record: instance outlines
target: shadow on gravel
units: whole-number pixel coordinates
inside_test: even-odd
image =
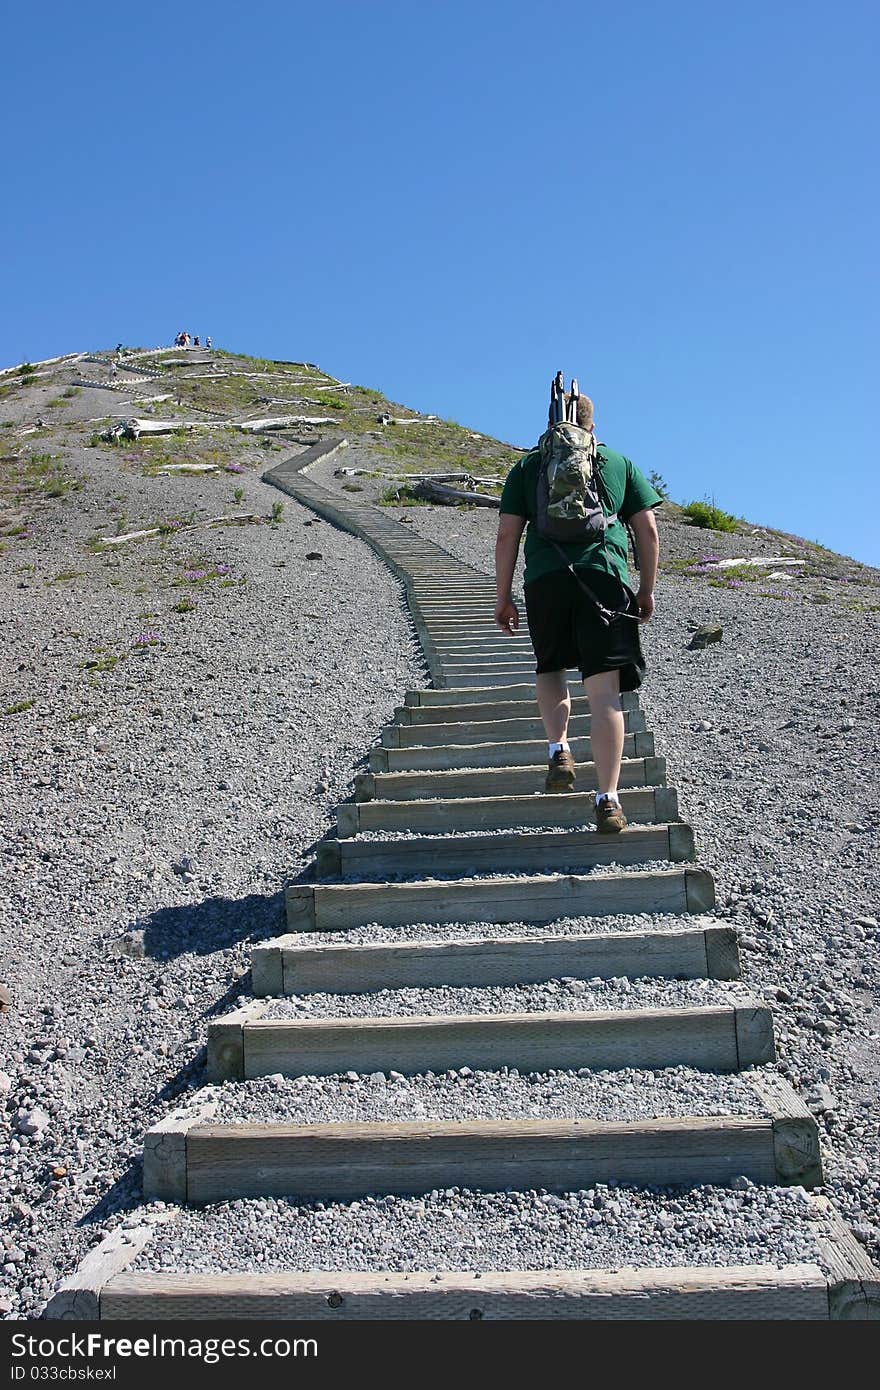
[[[275,935],[284,930],[284,894],[280,892],[267,896],[254,894],[242,899],[208,898],[201,902],[159,909],[142,923],[144,954],[152,958],[167,959],[183,954],[206,955],[248,940],[258,940]]]
[[[142,1183],[143,1171],[142,1160],[139,1158],[133,1161],[95,1205],[81,1216],[76,1224],[81,1227],[85,1227],[102,1222],[123,1212],[136,1210],[143,1200]]]

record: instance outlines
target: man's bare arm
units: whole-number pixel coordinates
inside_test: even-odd
[[[655,609],[654,589],[656,581],[659,555],[659,538],[654,510],[649,507],[636,513],[629,519],[634,533],[638,550],[640,569],[640,582],[637,597],[641,622],[645,623],[653,616]]]
[[[519,625],[519,613],[510,593],[517,560],[520,541],[526,525],[526,518],[517,515],[502,513],[499,517],[499,523],[495,547],[496,599],[494,618],[497,625],[510,635],[517,630]]]

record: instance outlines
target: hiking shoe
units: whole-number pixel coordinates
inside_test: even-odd
[[[619,833],[627,824],[627,820],[619,803],[607,796],[602,796],[596,804],[595,811],[598,833]]]
[[[575,783],[575,762],[569,749],[559,749],[549,761],[545,787],[545,793],[566,793],[574,791]]]

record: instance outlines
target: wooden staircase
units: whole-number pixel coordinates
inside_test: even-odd
[[[573,742],[581,791],[567,796],[542,795],[547,751],[535,703],[529,638],[500,639],[490,622],[494,588],[481,575],[380,512],[317,487],[293,460],[267,476],[300,501],[369,542],[403,580],[434,684],[408,693],[356,782],[354,800],[337,808],[335,832],[318,848],[314,880],[287,886],[288,933],[252,950],[252,999],[208,1026],[208,1079],[212,1082],[389,1071],[412,1075],[465,1067],[487,1071],[690,1067],[714,1076],[743,1073],[745,1113],[598,1120],[567,1118],[417,1120],[402,1112],[392,1123],[301,1124],[217,1121],[210,1107],[171,1115],[145,1136],[144,1197],[182,1204],[279,1195],[302,1201],[345,1201],[375,1193],[417,1194],[448,1188],[567,1191],[609,1181],[652,1186],[727,1184],[736,1175],[761,1184],[818,1185],[822,1176],[816,1120],[774,1070],[773,1016],[743,991],[733,1004],[724,993],[740,975],[735,931],[713,918],[712,874],[694,864],[694,843],[635,695],[625,697],[627,736],[622,799],[631,826],[618,837],[598,835],[591,827],[589,712],[580,690],[574,692]],[[194,1275],[128,1273],[114,1246],[102,1267],[65,1282],[48,1309],[48,1316],[203,1318],[876,1318],[876,1273],[837,1217],[833,1247],[819,1265],[657,1268],[399,1274],[380,1272]],[[569,978],[719,981],[718,996],[697,1007],[395,1013],[305,1019],[284,1015],[285,997],[320,992],[361,997],[377,992],[455,986],[472,992]],[[374,925],[408,928],[408,939],[368,941],[357,930]],[[616,918],[649,913],[648,925],[621,927]],[[565,918],[590,918],[582,930],[563,924]]]

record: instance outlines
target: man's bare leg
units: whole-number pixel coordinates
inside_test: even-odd
[[[616,797],[624,745],[624,718],[620,693],[620,672],[616,670],[597,674],[583,680],[590,707],[592,755],[596,766],[597,792]]]
[[[539,709],[544,725],[548,743],[558,743],[567,741],[567,733],[571,710],[571,702],[566,671],[558,671],[536,675],[536,690]]]
[[[559,671],[541,674],[536,677],[536,689],[539,708],[548,740],[548,769],[544,790],[549,794],[570,793],[575,790],[576,774],[575,763],[567,742],[568,725],[571,713],[571,704],[566,671]]]

